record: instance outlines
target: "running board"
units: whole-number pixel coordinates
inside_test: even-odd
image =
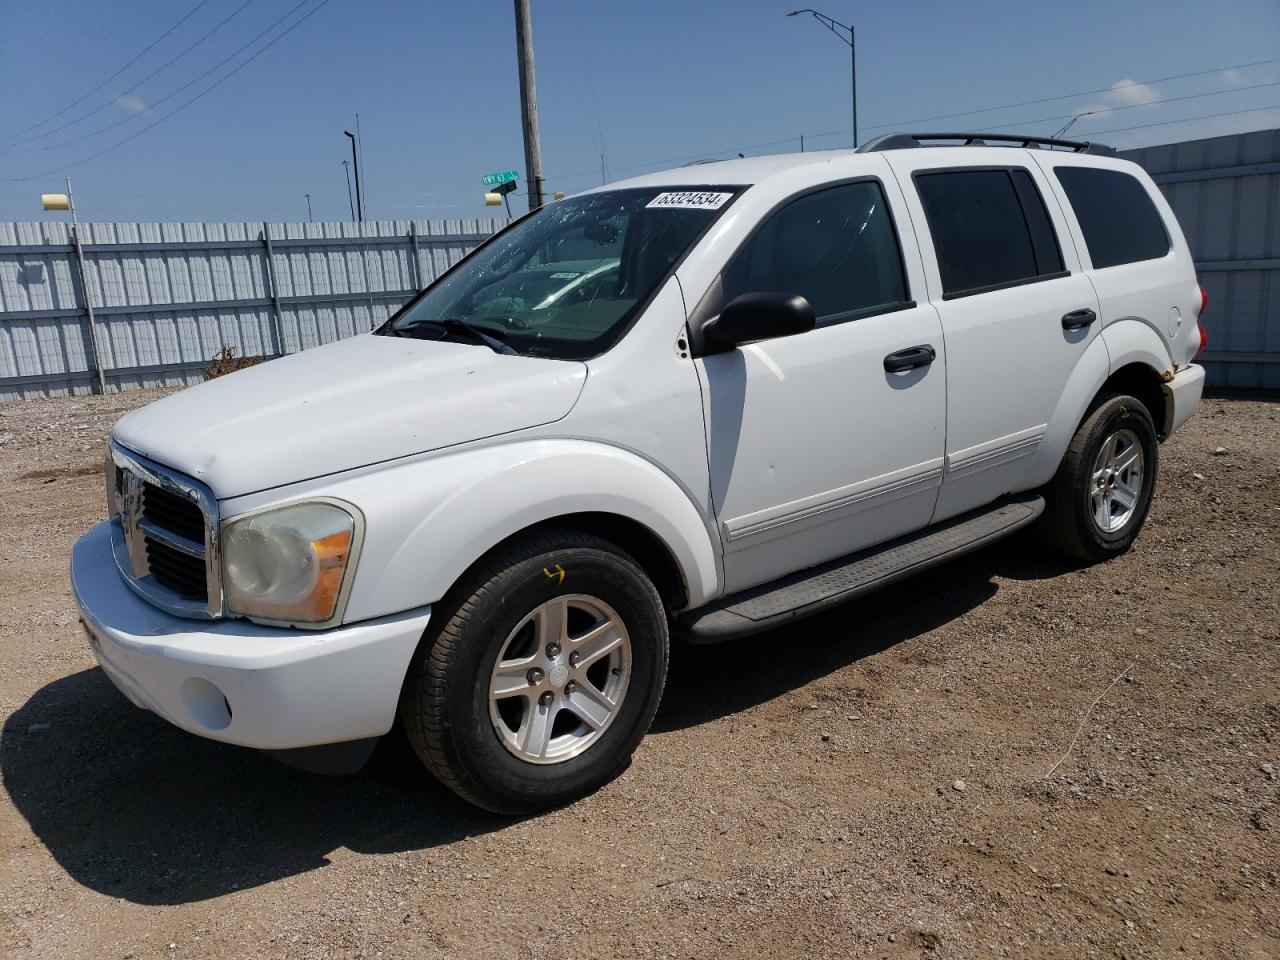
[[[1024,494],[898,539],[715,601],[676,619],[675,630],[693,643],[712,643],[764,631],[826,609],[972,551],[1012,533],[1036,520],[1046,507],[1042,496]]]

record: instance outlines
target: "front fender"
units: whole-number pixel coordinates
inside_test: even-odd
[[[658,467],[630,452],[598,442],[566,439],[546,439],[504,444],[410,462],[326,485],[325,492],[357,504],[365,515],[364,543],[345,618],[347,623],[436,602],[471,564],[501,541],[540,522],[575,513],[598,512],[620,515],[644,525],[667,546],[685,581],[690,604],[696,606],[715,596],[720,588],[713,531],[687,493]]]

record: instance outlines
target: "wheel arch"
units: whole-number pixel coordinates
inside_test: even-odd
[[[1106,342],[1110,360],[1108,376],[1100,389],[1130,394],[1146,405],[1162,440],[1171,432],[1172,408],[1166,385],[1177,372],[1177,365],[1172,361],[1167,340],[1151,323],[1130,316],[1111,322],[1103,330],[1102,337]]]
[[[1106,392],[1123,392],[1134,396],[1148,408],[1162,440],[1167,436],[1173,410],[1165,384],[1172,376],[1172,366],[1164,340],[1150,325],[1136,319],[1124,319],[1109,324],[1100,336],[1094,338],[1076,363],[1047,427],[1030,482],[1033,487],[1047,482],[1056,471],[1075,433],[1096,405],[1100,395]]]
[[[1127,394],[1142,402],[1150,414],[1161,441],[1168,436],[1172,411],[1160,373],[1143,361],[1135,361],[1121,367],[1109,376],[1102,386],[1101,391]]]
[[[389,503],[370,491],[350,498],[364,509],[367,522],[365,555],[361,559],[347,614],[348,622],[437,602],[476,563],[512,538],[555,525],[603,536],[633,557],[653,580],[665,602],[677,610],[702,604],[718,593],[720,580],[716,533],[690,495],[661,469],[633,453],[600,442],[577,440],[544,440],[523,442],[467,452],[406,468],[413,473],[398,479],[379,475],[379,487],[395,500]]]

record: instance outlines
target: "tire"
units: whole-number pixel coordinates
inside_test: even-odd
[[[409,669],[400,702],[401,723],[415,754],[438,779],[471,804],[502,814],[526,814],[562,805],[597,789],[623,771],[653,719],[663,692],[669,655],[668,623],[664,606],[652,582],[630,556],[601,538],[568,529],[539,532],[500,548],[473,568],[433,611],[432,622]],[[554,659],[546,652],[556,636],[562,638]]]
[[[1149,511],[1157,479],[1159,444],[1152,418],[1145,406],[1131,395],[1101,393],[1074,435],[1059,469],[1045,491],[1047,503],[1041,526],[1042,535],[1052,548],[1074,559],[1096,564],[1127,552],[1138,535]],[[1124,463],[1133,449],[1137,449],[1137,474],[1132,467],[1108,476],[1111,467]],[[1120,498],[1133,501],[1128,508]],[[1107,447],[1115,439],[1115,447]]]

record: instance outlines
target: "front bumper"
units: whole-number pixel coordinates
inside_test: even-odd
[[[405,672],[430,618],[430,607],[323,631],[302,631],[262,626],[238,620],[198,621],[178,618],[144,602],[121,579],[112,556],[108,522],[94,526],[74,545],[71,561],[72,588],[95,655],[109,678],[134,704],[154,712],[180,728],[211,739],[262,749],[289,749],[378,737],[391,729]]]
[[[1166,395],[1167,422],[1164,431],[1164,437],[1172,435],[1192,414],[1201,400],[1205,379],[1205,368],[1199,365],[1189,364],[1162,386]]]

